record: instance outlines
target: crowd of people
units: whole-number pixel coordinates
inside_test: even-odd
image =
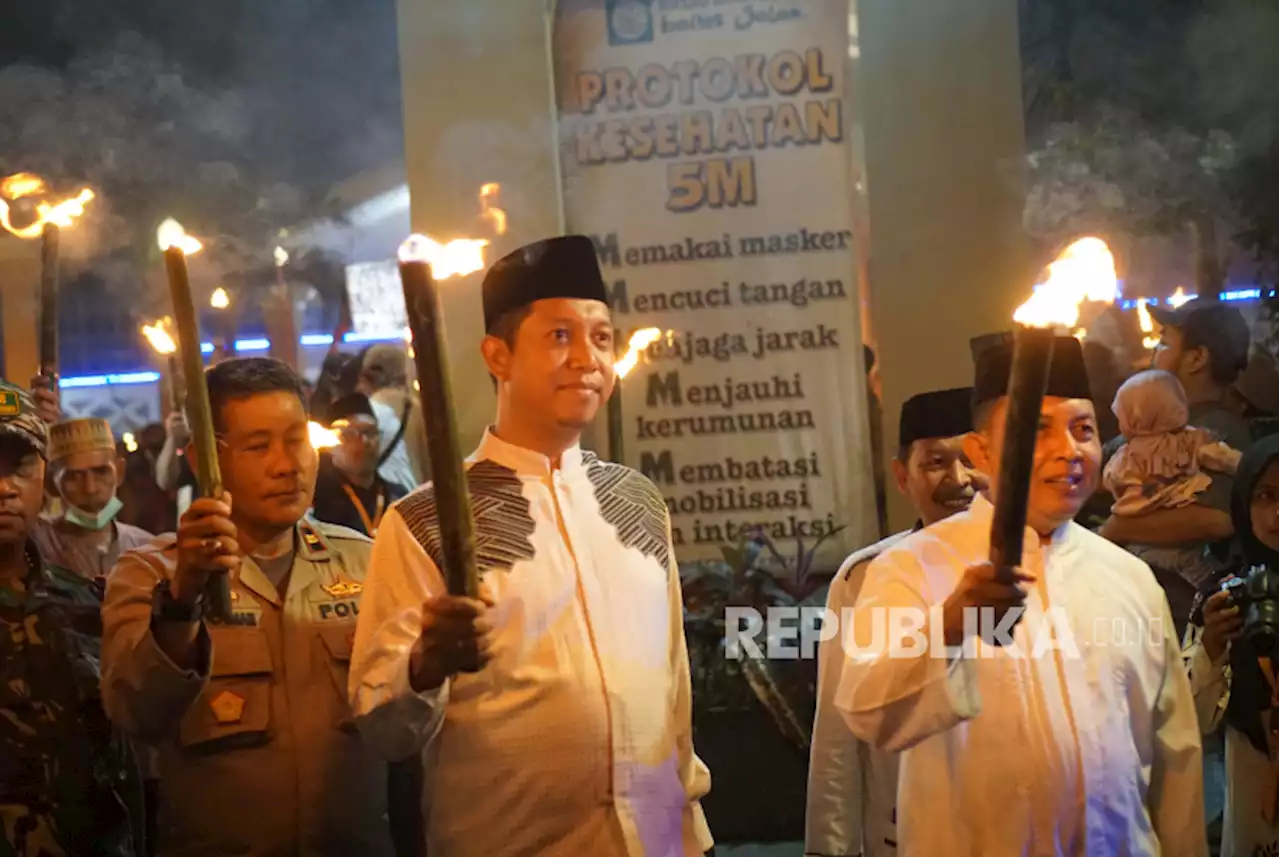
[[[355,357],[332,352],[313,388],[286,364],[266,358],[225,359],[206,371],[224,493],[202,497],[188,461],[192,432],[180,412],[142,433],[140,448],[126,462],[105,420],[63,418],[52,384],[0,388],[0,855],[413,855],[694,856],[716,848],[700,804],[714,780],[696,753],[679,571],[663,495],[640,473],[581,449],[580,436],[614,388],[614,329],[592,241],[569,235],[526,246],[495,263],[484,277],[481,355],[497,389],[497,413],[468,464],[479,591],[452,592],[420,414],[402,347],[375,346]],[[985,336],[975,349],[972,387],[917,394],[904,404],[891,476],[920,516],[916,526],[851,555],[831,580],[828,621],[845,620],[821,643],[808,789],[807,854],[846,855],[1207,855],[1211,838],[1228,855],[1276,855],[1276,659],[1277,443],[1273,423],[1241,409],[1233,385],[1248,355],[1248,329],[1235,308],[1196,300],[1161,318],[1165,331],[1150,365],[1097,404],[1080,342],[1058,337],[1038,428],[1022,559],[1014,569],[987,562],[1013,355],[1009,336]],[[889,611],[916,611],[945,650],[910,645],[915,629],[891,623],[886,640],[863,639]],[[317,452],[308,431],[311,419],[331,427],[339,444]],[[1096,532],[1077,522],[1102,492],[1108,510]],[[1104,447],[1098,410],[1113,412],[1119,435]],[[225,616],[210,589],[224,574],[231,600]],[[1145,629],[1119,642],[1114,629]]]

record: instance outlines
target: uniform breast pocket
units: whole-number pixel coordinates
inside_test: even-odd
[[[317,629],[321,644],[321,656],[325,663],[325,667],[331,678],[334,691],[337,697],[335,720],[338,727],[350,732],[355,729],[348,701],[348,680],[353,648],[355,629],[354,623],[345,623],[341,625],[322,626]]]
[[[199,699],[184,717],[180,727],[179,742],[187,751],[207,753],[264,744],[269,740],[271,728],[271,690],[274,671],[269,646],[265,635],[259,628],[209,627],[212,650],[211,676]]]

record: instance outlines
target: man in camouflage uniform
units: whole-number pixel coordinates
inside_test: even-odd
[[[99,698],[100,601],[93,585],[68,570],[45,563],[30,535],[42,503],[48,428],[26,391],[0,380],[0,826],[0,857],[132,857],[140,852],[141,839],[133,827],[141,821],[141,784],[130,747],[106,720]]]

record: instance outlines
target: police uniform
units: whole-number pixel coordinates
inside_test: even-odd
[[[233,624],[201,623],[197,670],[181,670],[162,652],[151,633],[153,592],[158,582],[176,573],[175,536],[168,535],[122,558],[109,580],[104,608],[103,694],[108,713],[126,731],[160,747],[162,853],[169,857],[196,855],[392,855],[387,816],[387,765],[359,741],[346,699],[348,669],[370,547],[369,539],[350,530],[305,519],[296,525],[295,554],[285,593],[280,594],[254,562],[246,558],[232,587]]]

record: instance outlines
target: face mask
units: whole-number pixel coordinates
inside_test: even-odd
[[[65,510],[64,517],[67,521],[81,528],[92,531],[100,531],[113,522],[123,506],[122,501],[114,495],[103,509],[95,514],[84,511],[73,506],[67,505]]]

